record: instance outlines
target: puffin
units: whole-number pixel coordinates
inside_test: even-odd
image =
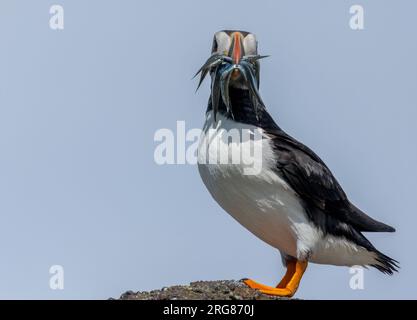
[[[352,203],[330,170],[319,156],[309,148],[282,130],[268,112],[259,92],[260,76],[260,60],[266,57],[258,54],[258,42],[254,33],[237,30],[223,30],[215,33],[210,56],[196,74],[200,76],[197,91],[207,74],[211,77],[211,91],[205,115],[205,121],[199,142],[197,156],[198,171],[204,184],[215,201],[240,224],[257,237],[279,251],[286,273],[276,286],[268,286],[247,278],[242,279],[247,286],[272,296],[291,297],[295,294],[309,263],[343,266],[355,266],[372,267],[389,276],[398,270],[400,263],[381,252],[364,236],[363,232],[395,232],[394,228],[370,217]],[[263,166],[253,174],[246,173],[247,161],[219,161],[219,154],[229,159],[236,144],[241,147],[258,144],[262,151],[256,159]],[[238,143],[230,139],[232,130],[240,132],[249,132],[249,138],[257,133],[260,139],[243,139],[243,134]]]

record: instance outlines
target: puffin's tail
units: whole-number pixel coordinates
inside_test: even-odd
[[[351,231],[352,231],[351,235],[354,242],[360,246],[364,247],[372,256],[371,261],[367,263],[367,265],[375,268],[385,274],[391,275],[395,272],[398,272],[399,266],[399,262],[384,254],[374,247],[372,243],[360,232],[352,227]],[[371,231],[376,231],[375,229]]]
[[[398,272],[399,266],[399,262],[378,251],[379,250],[375,250],[377,263],[370,265],[385,274],[391,275],[395,272]]]

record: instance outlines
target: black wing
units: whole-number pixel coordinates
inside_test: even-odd
[[[288,183],[306,204],[310,218],[320,226],[327,229],[331,229],[337,226],[343,228],[340,223],[347,224],[359,231],[392,232],[396,229],[377,221],[368,216],[352,204],[351,204],[342,188],[327,166],[324,163],[313,151],[284,132],[279,129],[265,131],[272,140],[277,153],[277,169]]]

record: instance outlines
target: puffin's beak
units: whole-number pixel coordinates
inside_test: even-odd
[[[232,35],[232,40],[231,45],[229,51],[229,55],[232,59],[234,64],[239,64],[239,63],[241,59],[244,55],[243,38],[240,32],[234,32]]]
[[[195,76],[200,75],[200,80],[197,87],[198,90],[206,75],[210,74],[212,78],[211,91],[211,101],[214,119],[216,122],[216,117],[221,101],[223,101],[228,113],[233,117],[231,101],[229,92],[230,82],[238,80],[240,84],[245,84],[249,91],[256,117],[258,117],[258,108],[264,106],[258,90],[259,84],[259,75],[257,67],[257,61],[266,57],[257,54],[249,55],[245,55],[245,49],[243,40],[244,38],[241,32],[235,31],[230,36],[230,46],[228,51],[214,51],[212,54],[198,71]]]

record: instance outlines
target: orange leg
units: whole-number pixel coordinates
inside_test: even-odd
[[[289,261],[287,264],[287,271],[285,275],[277,286],[276,288],[260,284],[250,279],[243,280],[245,281],[243,282],[251,288],[259,290],[263,293],[276,296],[291,297],[294,295],[297,290],[302,277],[307,267],[308,263],[307,261],[296,261]]]
[[[291,260],[287,262],[287,269],[286,273],[279,283],[276,287],[277,288],[285,288],[291,279],[294,275],[296,270],[296,262],[295,260]]]

